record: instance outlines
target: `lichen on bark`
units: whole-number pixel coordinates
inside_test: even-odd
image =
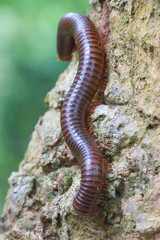
[[[39,120],[34,131],[26,153],[17,173],[13,173],[9,179],[10,187],[6,200],[3,215],[0,220],[0,239],[29,239],[33,240],[42,239],[84,240],[91,239],[102,240],[107,239],[124,240],[132,239],[137,240],[160,239],[160,189],[159,185],[160,177],[160,74],[160,2],[156,0],[140,0],[136,1],[130,0],[107,0],[105,1],[90,1],[91,10],[88,14],[102,32],[107,38],[109,62],[109,81],[104,93],[104,103],[98,106],[92,115],[94,130],[100,147],[105,154],[112,169],[109,175],[109,185],[103,204],[99,207],[100,215],[96,218],[89,218],[78,216],[73,209],[72,202],[80,183],[80,168],[79,164],[64,142],[60,128],[60,109],[65,96],[74,78],[78,65],[78,54],[74,53],[72,61],[64,73],[60,75],[55,87],[47,95],[45,101],[49,109]]]

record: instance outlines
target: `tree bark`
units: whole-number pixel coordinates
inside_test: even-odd
[[[78,56],[76,52],[69,66],[60,76],[54,89],[49,92],[45,100],[49,110],[39,120],[36,126],[23,161],[21,163],[18,172],[14,172],[9,179],[10,187],[6,199],[3,215],[0,220],[0,240],[19,239],[24,240],[28,239],[35,240],[39,239],[60,240],[85,240],[90,239],[101,240],[108,239],[119,240],[160,239],[160,105],[160,0],[108,0],[104,1],[90,0],[91,10],[88,15],[94,22],[102,35],[107,38],[109,62],[109,80],[104,94],[105,102],[97,107],[92,115],[95,134],[105,154],[112,169],[108,177],[109,181],[108,190],[104,197],[104,201],[99,208],[100,213],[97,218],[81,217],[74,212],[72,201],[80,183],[80,166],[64,142],[60,128],[60,108],[66,94],[74,78],[78,64]]]

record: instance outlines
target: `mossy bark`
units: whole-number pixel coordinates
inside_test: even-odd
[[[36,126],[23,161],[20,165],[18,172],[14,172],[9,179],[10,187],[0,223],[0,239],[4,240],[15,239],[29,239],[33,240],[42,239],[84,240],[91,239],[99,240],[110,239],[117,240],[160,239],[160,106],[160,0],[116,0],[92,1],[89,16],[95,23],[103,35],[107,36],[107,41],[109,61],[109,81],[104,94],[105,102],[97,107],[92,116],[95,133],[100,145],[107,157],[112,170],[109,175],[109,186],[103,202],[99,210],[101,214],[96,218],[79,217],[74,211],[72,204],[73,198],[80,183],[80,168],[79,164],[64,142],[60,129],[60,108],[66,94],[74,78],[78,65],[78,56],[76,52],[69,66],[59,78],[54,89],[48,93],[45,100],[49,110],[39,120]]]

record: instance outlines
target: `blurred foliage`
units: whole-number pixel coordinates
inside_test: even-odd
[[[19,162],[21,161],[28,144],[29,138],[40,115],[44,113],[45,109],[44,98],[46,94],[54,85],[59,75],[66,67],[66,63],[57,62],[56,43],[56,34],[58,22],[62,15],[71,11],[79,12],[85,14],[88,7],[88,1],[84,0],[79,1],[71,0],[27,0],[0,0],[0,213],[1,213],[4,200],[8,187],[7,180],[12,171],[17,171]]]

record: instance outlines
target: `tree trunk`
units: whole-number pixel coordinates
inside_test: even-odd
[[[78,54],[75,53],[69,66],[59,78],[54,89],[49,92],[45,100],[48,106],[48,111],[39,120],[37,124],[24,159],[20,165],[19,171],[13,173],[9,179],[10,187],[6,200],[2,218],[0,220],[0,240],[19,239],[24,240],[28,239],[35,240],[40,239],[82,240],[93,239],[97,240],[112,239],[117,240],[160,239],[160,71],[160,0],[110,0],[102,1],[90,0],[91,8],[89,16],[94,22],[102,35],[107,37],[107,44],[109,60],[109,81],[104,93],[105,103],[98,106],[92,115],[95,134],[103,151],[106,155],[111,168],[108,190],[104,197],[104,201],[99,207],[99,214],[97,218],[82,217],[75,213],[72,204],[73,199],[80,183],[80,168],[79,164],[66,145],[63,139],[60,128],[60,108],[66,94],[74,78],[78,64]]]

